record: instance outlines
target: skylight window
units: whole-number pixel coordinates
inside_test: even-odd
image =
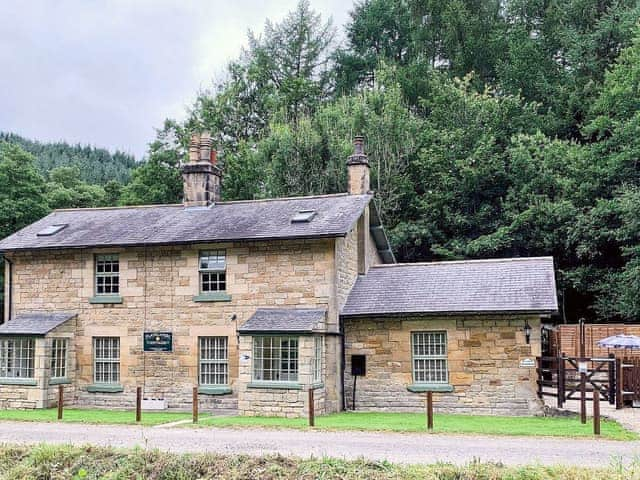
[[[317,213],[315,210],[301,210],[296,213],[291,219],[291,223],[307,223],[311,221],[315,217]]]
[[[51,236],[56,234],[68,226],[68,224],[55,224],[47,227],[37,233],[37,236]]]

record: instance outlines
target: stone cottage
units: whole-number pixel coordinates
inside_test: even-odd
[[[184,204],[177,205],[59,210],[1,241],[0,248],[5,260],[5,321],[0,327],[0,408],[40,408],[55,405],[57,385],[64,384],[66,402],[83,407],[132,408],[137,387],[142,387],[146,406],[153,408],[191,408],[193,386],[198,387],[200,408],[212,411],[235,411],[242,415],[302,416],[307,410],[308,389],[315,389],[315,409],[319,414],[353,408],[372,410],[414,410],[422,408],[425,390],[436,391],[437,410],[483,413],[527,414],[540,408],[535,393],[535,357],[540,351],[540,319],[557,311],[552,258],[526,258],[410,264],[397,264],[378,216],[369,184],[369,165],[361,137],[356,138],[354,154],[347,160],[348,192],[343,194],[247,201],[220,201],[222,174],[210,137],[203,133],[192,138],[188,163],[183,166]]]

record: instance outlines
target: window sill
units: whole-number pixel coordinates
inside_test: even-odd
[[[451,384],[412,384],[407,386],[407,390],[411,392],[417,393],[426,392],[439,392],[444,393],[453,392],[454,388]]]
[[[259,381],[255,382],[252,382],[247,385],[247,388],[260,389],[272,389],[295,390],[302,390],[303,388],[302,384],[295,382],[264,382]]]
[[[33,386],[37,386],[37,382],[35,379],[21,378],[0,378],[0,385],[10,385]]]
[[[320,389],[324,388],[324,383],[322,382],[316,382],[311,385],[311,389],[317,390],[315,389]]]
[[[216,292],[212,293],[202,294],[192,297],[194,302],[228,302],[232,300],[231,295],[223,292]]]
[[[51,378],[49,381],[49,385],[55,385],[70,384],[72,383],[70,379],[66,378]]]
[[[232,388],[225,386],[198,386],[198,394],[211,395],[224,395],[232,393]]]
[[[119,393],[124,391],[123,386],[118,384],[92,384],[87,386],[87,392],[94,393]]]
[[[123,300],[121,296],[117,295],[103,295],[105,296],[97,295],[99,296],[89,297],[89,304],[122,304]]]

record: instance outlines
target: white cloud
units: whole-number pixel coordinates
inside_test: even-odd
[[[199,89],[210,87],[213,78],[220,76],[229,60],[237,56],[245,43],[248,30],[260,31],[267,17],[277,21],[296,5],[296,0],[261,2],[257,0],[215,1],[148,0],[82,1],[5,1],[0,7],[0,129],[44,141],[64,140],[121,149],[142,156],[154,135],[154,128],[161,126],[165,117],[181,117]],[[326,17],[333,15],[336,26],[341,27],[345,23],[350,5],[337,0],[314,1],[312,6]]]

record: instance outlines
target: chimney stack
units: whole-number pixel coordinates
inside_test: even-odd
[[[352,195],[366,194],[370,192],[370,169],[367,155],[364,152],[364,137],[360,135],[354,138],[354,153],[349,157],[347,162],[348,174],[348,193]]]
[[[216,153],[212,148],[213,140],[208,132],[203,132],[205,133],[192,135],[189,147],[189,163],[183,166],[182,170],[184,194],[184,203],[185,207],[201,206],[209,206],[213,203],[220,201],[221,191],[221,184],[222,170],[217,166]]]

